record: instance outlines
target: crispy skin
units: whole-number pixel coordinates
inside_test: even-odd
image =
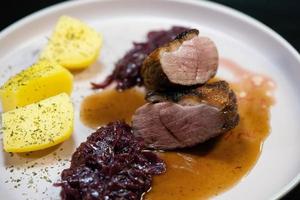
[[[213,105],[221,109],[222,112],[225,120],[225,123],[223,127],[223,131],[225,132],[233,128],[238,124],[239,120],[238,108],[237,99],[235,93],[230,89],[229,84],[225,81],[217,81],[219,82],[208,83],[203,86],[196,89],[196,93],[201,100],[202,102],[206,102],[211,105]]]

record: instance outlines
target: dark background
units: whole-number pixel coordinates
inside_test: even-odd
[[[213,0],[216,2],[223,4],[241,11],[257,19],[273,29],[286,39],[290,43],[300,52],[300,0]],[[59,2],[62,2],[62,0],[9,0],[4,2],[0,3],[0,11],[1,15],[0,20],[0,31],[4,28],[17,20],[31,13],[40,9]],[[291,200],[300,200],[300,186],[299,184],[297,188],[296,188],[286,196],[282,199]],[[263,187],[262,190],[257,192],[263,192]]]

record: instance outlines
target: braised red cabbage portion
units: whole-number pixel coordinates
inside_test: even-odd
[[[185,31],[189,30],[189,28],[177,26],[175,26],[168,30],[150,31],[147,35],[147,41],[142,43],[133,42],[133,48],[126,53],[123,58],[122,58],[116,63],[115,68],[112,74],[105,79],[102,83],[92,83],[93,89],[99,89],[104,88],[111,84],[112,82],[116,82],[116,90],[124,90],[136,86],[136,85],[141,86],[143,82],[140,72],[144,59],[155,49],[175,39],[177,35]]]
[[[90,136],[80,145],[72,156],[70,168],[63,170],[61,177],[61,182],[55,185],[62,187],[61,196],[62,200],[114,200],[118,199],[135,200],[140,200],[143,194],[150,189],[153,176],[165,172],[166,168],[165,163],[152,152],[146,151],[142,140],[134,137],[131,127],[125,123],[120,121],[107,124],[107,126],[100,128]]]

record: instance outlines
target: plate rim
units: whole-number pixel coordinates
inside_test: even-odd
[[[157,1],[176,2],[180,3],[189,4],[202,7],[222,13],[238,19],[249,24],[263,32],[281,44],[296,60],[300,65],[300,55],[298,51],[284,38],[277,32],[258,20],[242,12],[228,6],[218,3],[209,1],[199,0],[154,0]],[[37,19],[45,16],[53,12],[64,9],[97,2],[105,2],[119,1],[117,0],[70,0],[68,1],[62,2],[54,4],[36,11],[20,19],[9,25],[0,31],[0,41],[2,40],[11,33],[20,28],[29,24],[33,21]],[[300,170],[297,175],[269,199],[279,199],[287,194],[295,188],[300,182]],[[141,0],[138,2],[145,2],[148,0]],[[122,0],[125,1],[132,1],[130,0]]]

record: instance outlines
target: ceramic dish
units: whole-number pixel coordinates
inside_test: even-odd
[[[277,86],[275,94],[276,103],[271,109],[271,132],[263,146],[261,155],[255,167],[234,187],[216,197],[216,199],[276,199],[284,195],[300,181],[300,149],[299,145],[300,137],[300,124],[298,120],[300,113],[300,94],[299,90],[300,82],[298,76],[300,72],[300,55],[285,40],[273,31],[259,22],[241,13],[231,9],[214,3],[203,1],[165,0],[87,0],[83,1],[72,1],[56,5],[40,11],[25,18],[2,31],[0,35],[0,61],[1,65],[0,80],[1,85],[12,75],[29,66],[36,60],[39,50],[45,45],[53,27],[59,16],[68,15],[81,19],[103,33],[104,37],[104,44],[99,61],[88,69],[75,75],[75,85],[72,98],[75,106],[75,128],[72,138],[57,147],[29,155],[13,155],[2,152],[0,156],[0,188],[1,198],[6,200],[19,199],[59,199],[59,188],[53,187],[53,183],[59,179],[59,172],[68,166],[70,156],[75,149],[92,131],[81,123],[79,115],[79,110],[82,97],[94,93],[90,88],[90,81],[102,81],[112,70],[115,62],[131,47],[132,41],[142,41],[148,31],[153,29],[168,28],[172,25],[182,25],[198,28],[202,35],[207,35],[215,41],[221,57],[230,59],[250,70],[267,75],[273,79]]]

